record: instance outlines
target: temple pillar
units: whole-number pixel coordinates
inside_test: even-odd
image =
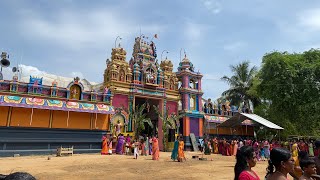
[[[188,116],[184,116],[186,117],[183,117],[183,135],[185,136],[189,136],[190,134],[190,118]]]
[[[199,78],[198,83],[198,90],[200,91],[202,87],[201,88],[202,85],[201,78]]]
[[[8,112],[7,121],[7,127],[9,127],[11,122],[12,108],[10,105]]]
[[[203,135],[203,126],[204,122],[203,124],[204,119],[203,118],[199,118],[199,137],[202,137]]]
[[[158,136],[159,144],[159,148],[162,152],[163,148],[163,138],[164,138],[162,129],[163,123],[160,117],[158,119]],[[159,103],[159,111],[163,116],[165,112],[164,112],[165,110],[164,109],[165,107],[164,100],[161,100]]]
[[[189,110],[189,95],[187,94],[183,94],[183,109],[185,110]]]
[[[198,110],[200,113],[203,109],[202,104],[202,99],[201,95],[198,95]]]

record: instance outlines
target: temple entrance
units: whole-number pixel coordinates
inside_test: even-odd
[[[144,135],[148,136],[152,136],[156,134],[157,133],[158,123],[158,116],[155,111],[153,105],[158,106],[159,104],[159,100],[157,99],[151,99],[139,97],[135,97],[135,106],[140,106],[146,103],[146,108],[144,109],[144,113],[148,114],[147,115],[146,117],[151,119],[153,126],[153,128],[152,128],[147,124],[149,123],[145,123],[145,131],[144,129],[140,135],[144,136]]]

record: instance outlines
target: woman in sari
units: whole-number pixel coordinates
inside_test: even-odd
[[[178,154],[179,140],[178,142],[179,137],[177,137],[176,141],[174,143],[174,147],[172,151],[171,158],[173,161],[177,160],[178,158]]]
[[[108,153],[108,139],[105,134],[102,138],[102,144],[101,155],[107,155]]]
[[[178,153],[178,158],[179,162],[183,162],[183,158],[186,162],[186,159],[184,153],[184,142],[182,137],[179,138]]]
[[[206,155],[210,155],[210,147],[209,149],[210,144],[207,138],[206,140],[205,138],[204,143],[204,154]],[[180,146],[180,141],[179,144]]]
[[[117,145],[116,148],[116,154],[121,154],[122,156],[123,152],[123,147],[125,140],[125,139],[122,134],[119,134],[118,139]]]
[[[236,140],[234,140],[233,154],[233,156],[236,156],[238,148],[238,141]]]
[[[313,142],[314,141],[310,140],[308,145],[309,149],[309,156],[314,157],[314,147]]]
[[[264,147],[264,152],[266,160],[269,160],[270,156],[270,145],[268,141],[267,140],[264,142],[264,146],[263,149]]]
[[[158,139],[157,137],[153,137],[152,142],[152,160],[159,160],[159,148]]]
[[[259,162],[260,158],[260,151],[259,142],[256,140],[253,144],[253,148],[255,153],[258,160]]]
[[[148,136],[146,138],[145,145],[146,157],[149,153],[150,155],[149,150],[149,140]]]
[[[152,139],[150,135],[148,139],[149,139],[149,155],[152,155]]]
[[[146,151],[145,143],[144,139],[141,139],[141,153],[142,157],[144,154],[146,157],[147,152]]]
[[[213,142],[214,150],[214,154],[218,154],[219,153],[218,148],[218,142],[217,138],[214,138]]]
[[[226,143],[226,156],[232,156],[232,152],[231,154],[232,150],[231,147],[232,147],[231,143],[232,142],[228,141]]]

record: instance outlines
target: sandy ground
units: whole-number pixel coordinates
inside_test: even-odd
[[[235,157],[229,157],[218,155],[206,155],[207,161],[200,161],[192,158],[192,155],[199,155],[198,153],[190,152],[186,152],[187,161],[182,163],[170,161],[170,157],[171,153],[167,152],[161,152],[159,161],[155,161],[151,160],[151,156],[140,156],[136,161],[132,156],[118,155],[104,156],[97,154],[77,154],[72,156],[60,157],[50,156],[51,160],[48,160],[48,156],[39,156],[17,157],[0,158],[0,174],[8,174],[12,172],[21,171],[29,172],[37,178],[42,180],[59,179],[123,179],[198,179],[232,180],[234,176],[233,168],[235,163]],[[254,169],[262,180],[264,178],[267,166],[267,162],[258,162],[256,167]]]

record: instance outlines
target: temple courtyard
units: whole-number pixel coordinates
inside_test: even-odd
[[[0,174],[8,174],[12,172],[21,171],[29,172],[38,179],[48,180],[53,179],[138,179],[195,179],[199,180],[202,179],[231,180],[234,178],[233,168],[235,163],[235,157],[215,155],[202,156],[208,159],[205,161],[201,161],[192,159],[192,155],[199,155],[199,153],[191,152],[186,152],[187,161],[182,163],[170,161],[171,152],[160,152],[160,161],[155,161],[151,160],[151,156],[141,156],[136,160],[131,156],[119,155],[103,156],[99,154],[76,154],[72,156],[57,157],[53,156],[34,156],[16,157],[0,158]],[[254,169],[260,177],[263,180],[266,172],[267,161],[262,162],[258,162],[256,167]]]

